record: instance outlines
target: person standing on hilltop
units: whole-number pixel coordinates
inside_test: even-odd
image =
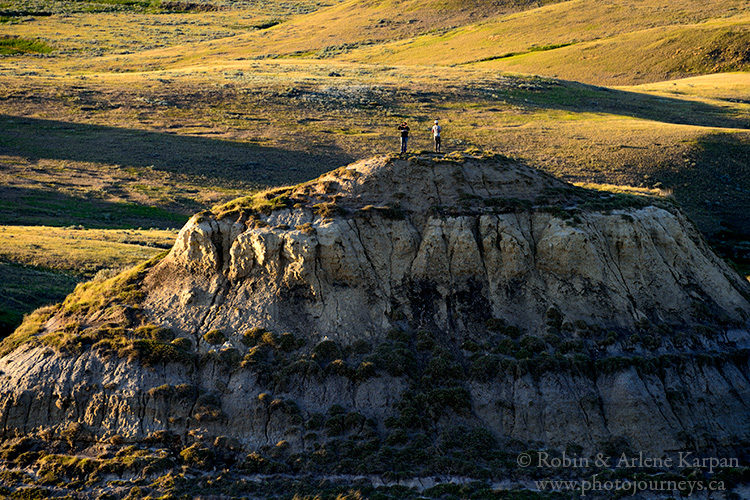
[[[442,128],[439,124],[438,120],[436,119],[432,128],[433,137],[434,141],[435,152],[440,154],[441,150],[441,132]]]
[[[401,154],[406,153],[409,135],[409,131],[410,129],[405,120],[397,127],[400,132],[401,148]]]

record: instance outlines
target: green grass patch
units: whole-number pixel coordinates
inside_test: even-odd
[[[566,43],[552,44],[541,45],[537,46],[537,45],[533,46],[528,49],[528,52],[538,52],[551,50],[572,45],[577,42],[570,42]]]
[[[48,306],[43,308],[38,309],[24,318],[23,323],[10,335],[0,343],[0,357],[4,356],[30,340],[40,333],[43,325],[57,310],[57,306]]]
[[[47,54],[52,52],[54,48],[44,42],[37,40],[27,39],[19,37],[4,36],[0,36],[0,55],[38,54]]]
[[[233,200],[225,204],[214,207],[211,211],[215,214],[217,219],[219,219],[244,212],[269,214],[274,211],[289,208],[294,204],[288,195],[294,188],[284,187],[258,193]]]
[[[188,364],[194,361],[191,343],[185,339],[173,339],[174,334],[170,329],[150,323],[145,323],[140,311],[140,304],[145,296],[141,288],[144,276],[167,252],[112,278],[80,284],[61,304],[40,309],[27,316],[15,332],[0,344],[0,356],[7,354],[27,343],[42,344],[69,355],[79,355],[92,347],[99,350],[106,356],[112,355],[148,366],[178,362]],[[64,326],[51,332],[45,332],[42,325],[54,314],[58,314],[56,320]]]
[[[40,307],[61,301],[68,294],[73,291],[80,278],[70,274],[38,269],[30,267],[0,262],[0,338],[7,336],[15,330],[21,323],[25,315]]]
[[[535,45],[530,47],[525,51],[520,51],[510,52],[495,56],[490,56],[462,64],[472,64],[478,62],[486,62],[496,60],[505,59],[534,52],[542,52],[572,45],[577,42],[567,42],[569,43],[551,44],[541,45],[539,46]]]

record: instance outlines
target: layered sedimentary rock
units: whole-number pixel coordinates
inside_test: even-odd
[[[311,418],[343,411],[369,420],[374,433],[384,435],[398,427],[412,431],[424,423],[404,423],[407,412],[438,429],[460,424],[489,431],[497,440],[510,439],[560,449],[573,444],[589,451],[615,440],[649,452],[717,447],[736,454],[750,441],[749,284],[712,252],[690,222],[668,201],[583,190],[497,155],[380,157],[344,167],[311,182],[242,199],[191,218],[168,255],[125,277],[80,288],[62,306],[37,314],[8,341],[0,365],[0,412],[4,435],[83,424],[89,440],[103,440],[115,435],[136,443],[165,430],[187,443],[226,436],[247,452],[284,440],[293,450],[312,450],[326,439],[324,433],[310,436]]]

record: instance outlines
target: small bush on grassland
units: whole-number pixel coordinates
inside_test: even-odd
[[[377,346],[374,352],[367,360],[371,362],[377,367],[384,370],[392,376],[401,376],[405,374],[413,373],[416,371],[417,363],[413,353],[404,343],[400,342],[394,343],[385,343]]]
[[[304,341],[298,339],[291,333],[286,332],[282,333],[278,340],[277,344],[280,349],[287,352],[290,352],[304,345]]]
[[[444,349],[437,348],[433,350],[431,359],[428,362],[423,374],[428,380],[435,381],[451,382],[456,380],[460,380],[464,378],[462,366],[455,362],[449,352]]]
[[[358,339],[352,343],[349,347],[350,351],[355,354],[367,354],[371,352],[372,348],[370,343],[362,339]]]
[[[315,214],[322,218],[331,218],[336,216],[341,215],[345,212],[343,208],[338,206],[334,203],[321,203],[313,206]]]
[[[327,366],[325,370],[327,373],[331,373],[340,376],[350,378],[354,378],[356,371],[343,360],[341,359],[336,359]]]
[[[272,353],[272,349],[266,345],[259,345],[249,349],[248,353],[244,356],[240,366],[245,367],[257,367],[267,363],[271,359]]]
[[[288,466],[284,463],[266,459],[257,452],[253,452],[248,454],[245,460],[240,466],[243,472],[254,474],[267,474],[282,473],[288,471]]]
[[[251,347],[255,346],[259,341],[262,337],[262,335],[268,331],[264,328],[258,327],[254,327],[244,332],[243,332],[241,340],[246,346]]]
[[[518,349],[518,344],[513,340],[509,338],[504,339],[500,340],[493,350],[494,353],[508,355],[513,355]]]
[[[486,320],[485,324],[487,329],[492,332],[498,333],[504,335],[506,335],[512,338],[518,338],[521,334],[521,330],[517,327],[513,325],[508,325],[506,321],[502,319],[496,318],[493,318]]]
[[[194,385],[186,384],[173,385],[169,384],[163,384],[163,385],[152,388],[148,390],[148,394],[153,397],[165,398],[176,397],[182,399],[195,399],[198,394],[198,390]]]
[[[267,345],[275,349],[287,352],[291,352],[305,345],[304,339],[296,338],[292,333],[286,332],[278,335],[264,328],[258,327],[254,327],[244,332],[241,339],[244,344],[249,347],[253,347],[262,344]]]
[[[326,432],[329,436],[336,436],[344,434],[348,432],[354,432],[358,431],[368,422],[366,417],[357,412],[353,412],[345,413],[345,410],[337,405],[334,405],[329,411],[330,417],[325,421],[324,425]]]
[[[442,388],[434,389],[428,392],[428,396],[431,408],[438,414],[442,414],[444,408],[450,408],[458,412],[471,409],[471,397],[467,389],[461,386],[454,386],[447,388]]]
[[[220,361],[227,367],[233,369],[240,365],[243,358],[238,349],[234,348],[227,348],[219,351],[218,356]]]
[[[521,348],[526,350],[532,353],[539,353],[545,350],[546,346],[544,341],[537,337],[528,335],[521,338],[519,344]]]
[[[359,365],[356,370],[355,374],[355,378],[360,381],[363,381],[373,377],[376,375],[376,369],[374,363],[366,361],[362,361]]]
[[[470,369],[470,377],[475,380],[486,382],[492,380],[498,373],[500,365],[499,359],[497,355],[489,354],[479,354],[474,357]]]

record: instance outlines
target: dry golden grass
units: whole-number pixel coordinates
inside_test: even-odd
[[[467,146],[495,149],[516,156],[573,181],[648,186],[660,182],[688,206],[706,231],[715,231],[726,214],[716,217],[715,209],[706,205],[720,186],[695,179],[696,185],[687,185],[671,172],[685,172],[685,166],[710,160],[701,143],[718,132],[740,145],[745,143],[750,121],[749,103],[702,96],[698,87],[690,95],[638,87],[615,90],[504,76],[494,72],[463,67],[445,68],[417,66],[384,67],[375,65],[301,60],[235,61],[225,65],[147,73],[101,74],[85,79],[35,77],[34,100],[26,98],[29,78],[5,77],[7,97],[0,104],[0,113],[11,114],[22,108],[25,116],[55,116],[71,122],[107,125],[103,138],[124,130],[146,129],[157,133],[147,147],[159,153],[168,143],[198,135],[209,139],[197,151],[217,157],[199,170],[186,163],[183,172],[208,172],[215,182],[225,177],[251,188],[300,182],[359,157],[392,151],[397,146],[394,125],[402,116],[412,121],[414,149],[430,148],[429,125],[435,116],[443,119],[447,148],[464,150]],[[145,203],[178,198],[183,184],[169,190],[171,174],[160,185],[159,178],[166,166],[150,172],[151,188],[140,193],[134,188],[143,182],[113,175],[121,193]],[[20,141],[10,146],[20,159],[7,179],[15,177],[27,155],[69,157],[54,148],[42,153]],[[722,87],[741,96],[746,84],[746,73],[725,74]],[[55,161],[30,160],[35,179],[49,181],[46,173]],[[141,142],[118,141],[124,159],[133,155],[124,148],[143,148]],[[228,153],[257,166],[245,170],[240,162],[227,169]],[[62,173],[55,190],[72,189],[73,177]],[[224,153],[228,141],[259,146]],[[81,165],[58,159],[58,165],[81,169]],[[732,182],[744,187],[746,181],[732,174]],[[90,132],[88,128],[80,127],[78,142]],[[137,167],[140,177],[149,170]],[[181,155],[181,145],[173,154]]]
[[[632,0],[614,3],[598,2],[590,0],[574,0],[509,15],[457,28],[446,33],[431,34],[359,50],[346,55],[345,59],[390,64],[461,64],[491,59],[482,66],[499,69],[555,76],[596,83],[619,81],[626,82],[663,79],[664,70],[711,71],[692,60],[696,50],[703,56],[713,48],[703,46],[719,34],[730,32],[738,35],[740,41],[747,40],[746,25],[750,7],[743,1],[715,2],[701,2],[662,0]],[[678,67],[687,62],[688,67]]]
[[[735,64],[746,69],[749,61],[742,59],[742,51],[748,40],[747,26],[750,7],[743,1],[699,2],[664,0],[645,1],[639,0],[611,3],[588,0],[576,0],[547,6],[461,27],[441,34],[431,34],[361,49],[344,56],[346,60],[375,62],[385,64],[428,64],[447,65],[480,62],[482,67],[550,76],[602,84],[621,84],[660,80],[686,74],[725,70]],[[731,52],[718,56],[711,51],[721,50],[731,44]]]
[[[750,93],[750,72],[730,72],[690,77],[682,79],[658,82],[629,87],[619,87],[625,90],[675,96],[682,98],[696,97],[700,99],[711,99],[715,101],[729,101],[734,105]],[[748,104],[747,99],[744,104]]]
[[[101,200],[110,203],[132,203],[148,206],[160,206],[174,208],[176,212],[191,215],[196,209],[243,194],[248,189],[234,189],[206,186],[189,177],[159,170],[152,166],[132,167],[102,163],[48,158],[31,159],[27,157],[0,155],[0,184],[5,188],[47,190],[78,198]]]
[[[157,255],[172,246],[177,232],[161,230],[106,230],[63,228],[39,226],[0,226],[0,238],[3,242],[0,252],[0,261],[90,276],[102,269],[120,268],[133,265]]]
[[[229,61],[237,59],[276,57],[280,56],[324,58],[336,57],[354,48],[411,36],[430,31],[441,30],[528,7],[528,3],[508,0],[490,5],[481,0],[381,0],[373,2],[363,2],[359,0],[348,0],[338,4],[286,22],[265,30],[252,32],[231,38],[191,44],[185,47],[172,47],[153,50],[131,57],[111,57],[93,61],[82,61],[74,66],[77,70],[96,71],[113,69],[137,71],[200,65],[206,62]],[[544,4],[557,0],[544,0]]]
[[[619,194],[627,194],[643,196],[660,197],[664,198],[672,195],[671,191],[657,188],[639,187],[623,185],[605,184],[586,182],[577,182],[573,184],[585,189],[601,191]]]
[[[720,2],[693,2],[685,0],[629,0],[613,4],[589,0],[573,0],[515,12],[529,4],[509,2],[491,8],[484,2],[455,2],[451,0],[423,0],[364,2],[350,0],[266,29],[200,43],[179,44],[187,37],[176,37],[175,45],[130,55],[67,61],[63,67],[77,71],[133,71],[225,65],[233,61],[271,57],[344,60],[390,65],[452,65],[478,62],[488,68],[547,75],[594,83],[623,84],[647,82],[691,74],[748,68],[743,52],[748,40],[747,24],[750,7],[742,0],[727,0]]]
[[[257,24],[269,18],[265,14],[252,12],[221,11],[215,12],[176,14],[161,14],[130,12],[61,14],[38,18],[33,21],[10,24],[3,27],[3,33],[10,35],[26,35],[30,34],[54,47],[56,56],[101,56],[109,54],[128,54],[144,50],[162,48],[168,45],[194,43],[243,34],[254,30]]]
[[[750,42],[750,14],[743,14],[729,19],[711,20],[700,24],[659,27],[576,44],[548,51],[535,51],[512,57],[485,62],[480,66],[506,71],[514,71],[607,85],[634,84],[672,79],[697,74],[750,69],[750,63],[744,51]]]

